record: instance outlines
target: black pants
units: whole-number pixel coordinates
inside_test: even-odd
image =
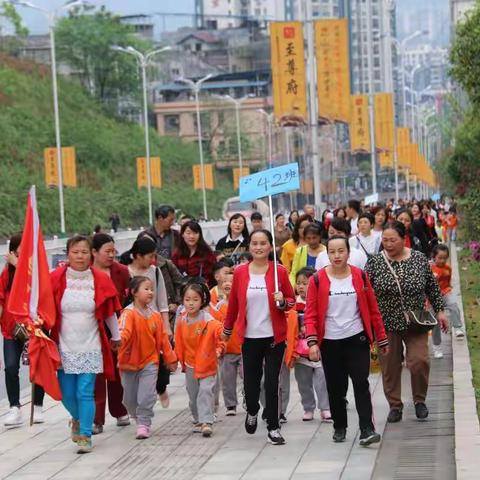
[[[266,403],[265,410],[268,431],[274,430],[279,428],[279,414],[278,401],[279,379],[280,371],[284,356],[285,348],[285,342],[275,345],[273,337],[266,338],[245,338],[242,348],[244,379],[244,387],[247,411],[251,415],[256,415],[260,408],[259,401],[262,377],[264,373],[264,383]]]
[[[3,345],[4,355],[6,388],[9,401],[10,407],[20,407],[20,390],[19,373],[21,356],[24,346],[23,342],[12,339],[4,339]],[[44,391],[42,387],[35,385],[34,396],[34,405],[40,406],[43,405]]]
[[[164,360],[163,355],[160,355],[160,359],[158,372],[156,386],[156,390],[159,395],[164,394],[170,382],[170,372],[165,364]]]
[[[370,363],[370,347],[368,338],[364,331],[351,337],[339,340],[330,340],[324,339],[321,345],[321,354],[329,398],[331,412],[335,429],[342,428],[347,428],[347,412],[345,399],[348,388],[348,377],[352,378],[356,408],[358,413],[360,428],[373,427],[372,416],[372,406],[368,380]]]

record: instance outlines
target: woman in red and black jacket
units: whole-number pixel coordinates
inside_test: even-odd
[[[367,445],[380,441],[380,436],[374,429],[371,397],[369,389],[370,344],[376,340],[380,349],[386,353],[388,349],[388,342],[374,292],[366,274],[358,268],[348,265],[350,246],[346,237],[334,236],[327,241],[327,251],[331,264],[310,278],[304,319],[307,341],[310,348],[310,360],[318,361],[321,355],[328,390],[331,413],[334,423],[333,441],[338,442],[345,442],[347,425],[346,397],[348,386],[348,376],[352,379],[356,406],[359,417],[360,429],[360,445]]]
[[[268,432],[268,439],[272,444],[280,445],[285,443],[279,428],[278,392],[279,376],[286,346],[287,322],[285,312],[295,305],[295,295],[289,279],[287,269],[268,260],[273,250],[273,241],[271,233],[266,230],[258,230],[251,234],[249,247],[253,260],[249,263],[238,266],[235,270],[226,319],[224,323],[225,340],[232,334],[234,324],[242,346],[244,377],[244,387],[247,410],[245,425],[246,432],[253,435],[257,428],[257,418],[259,407],[260,385],[263,373],[265,378],[266,405],[265,410]],[[278,291],[275,291],[275,267],[278,273]]]

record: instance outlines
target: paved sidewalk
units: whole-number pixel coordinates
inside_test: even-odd
[[[46,424],[8,430],[0,427],[0,478],[24,480],[53,479],[57,480],[102,479],[202,479],[225,480],[242,479],[281,480],[285,479],[320,480],[325,479],[366,480],[371,477],[379,446],[365,448],[358,445],[357,419],[350,387],[349,429],[346,443],[334,444],[331,439],[333,425],[322,423],[317,419],[312,422],[301,422],[302,410],[295,382],[292,374],[292,392],[287,424],[281,429],[288,443],[283,446],[273,446],[266,443],[266,428],[261,424],[256,435],[250,436],[245,433],[243,425],[244,417],[243,412],[235,417],[225,417],[222,408],[211,439],[205,439],[193,433],[184,385],[183,373],[172,376],[171,395],[171,406],[167,411],[156,405],[152,437],[146,441],[134,440],[135,426],[119,428],[109,418],[103,434],[94,437],[94,453],[81,456],[76,454],[74,444],[69,440],[68,419],[64,407],[48,398],[46,405]],[[387,410],[379,376],[375,375],[371,379],[373,398],[378,430],[383,431]],[[0,403],[1,413],[6,412],[8,407],[5,401]],[[24,401],[28,401],[28,392],[24,391]],[[26,418],[28,406],[24,406],[24,414]]]

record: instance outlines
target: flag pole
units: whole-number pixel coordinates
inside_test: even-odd
[[[275,291],[276,292],[280,291],[279,290],[278,274],[277,267],[277,256],[275,239],[274,222],[273,206],[272,201],[272,197],[271,194],[268,198],[269,209],[270,219],[270,226],[273,242],[274,271]],[[279,302],[277,302],[277,306],[279,306]]]

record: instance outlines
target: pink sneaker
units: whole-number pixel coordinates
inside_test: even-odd
[[[311,411],[305,411],[302,420],[305,421],[312,421],[314,417],[314,413]]]
[[[328,423],[332,422],[332,419],[330,410],[322,410],[321,413],[321,418],[323,422],[328,422]]]
[[[150,431],[150,427],[145,425],[138,425],[137,428],[136,439],[145,439],[149,438],[151,433]]]

